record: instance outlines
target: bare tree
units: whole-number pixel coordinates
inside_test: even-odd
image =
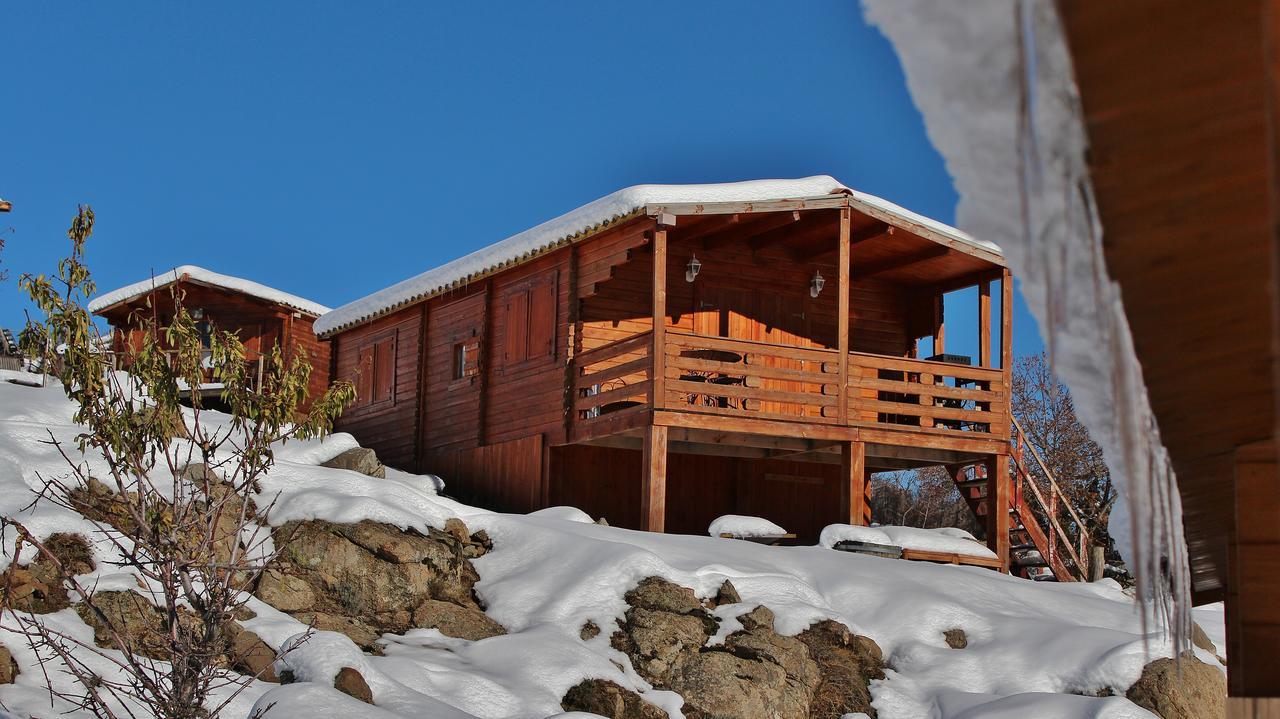
[[[195,324],[177,296],[174,319],[162,327],[154,309],[136,316],[141,341],[128,358],[129,374],[112,372],[83,301],[95,291],[82,251],[93,229],[93,211],[82,206],[69,231],[73,249],[53,278],[22,276],[19,283],[45,317],[24,331],[28,351],[38,353],[43,366],[53,367],[68,397],[79,405],[73,419],[86,429],[70,447],[50,434],[70,469],[65,476],[47,477],[37,500],[74,510],[89,519],[117,557],[114,563],[138,576],[155,631],[140,637],[133,617],[106,604],[40,539],[14,518],[0,518],[0,528],[16,533],[17,548],[30,544],[57,569],[81,611],[107,639],[105,648],[54,628],[37,616],[5,606],[5,628],[24,635],[49,676],[51,670],[70,673],[78,689],[50,691],[99,717],[153,716],[180,719],[214,717],[248,682],[226,668],[235,662],[229,629],[259,576],[281,551],[257,520],[272,507],[255,505],[257,482],[273,464],[273,443],[321,435],[355,395],[350,383],[337,383],[303,415],[310,366],[302,356],[286,362],[277,345],[259,385],[244,359],[245,348],[234,334],[215,331],[208,359]],[[190,409],[180,404],[184,388],[196,388],[210,379],[223,387],[221,396],[230,416],[214,420],[201,410],[200,392],[190,392]],[[91,476],[85,456],[100,457],[104,476]],[[101,676],[90,667],[94,665],[115,665],[113,676]],[[59,348],[56,363],[48,352]]]
[[[1013,369],[1012,410],[1025,432],[1029,442],[1034,446],[1095,539],[1109,548],[1114,544],[1107,530],[1110,514],[1117,496],[1100,447],[1091,438],[1075,412],[1073,400],[1067,387],[1054,376],[1045,353],[1018,358]],[[1028,468],[1039,480],[1045,481],[1037,462],[1028,462]]]

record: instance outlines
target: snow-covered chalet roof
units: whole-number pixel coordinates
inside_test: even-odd
[[[114,306],[146,295],[154,289],[161,289],[182,279],[243,294],[284,306],[318,317],[332,311],[328,307],[256,282],[237,277],[217,273],[195,265],[183,265],[155,276],[97,296],[88,305],[89,312],[98,313]]]
[[[921,226],[946,237],[991,252],[1001,252],[994,244],[977,239],[952,227],[916,214],[883,199],[850,189],[831,176],[819,175],[797,179],[768,179],[716,184],[665,185],[645,184],[624,188],[548,221],[458,259],[341,306],[318,319],[314,326],[317,334],[328,335],[387,313],[395,309],[455,288],[492,272],[517,264],[640,213],[648,206],[679,203],[757,202],[822,198],[835,194],[845,194],[858,203],[869,206],[903,221]]]

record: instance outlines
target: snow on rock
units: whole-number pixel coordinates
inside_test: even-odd
[[[767,179],[715,184],[666,185],[646,184],[625,188],[475,252],[337,308],[315,321],[315,332],[324,334],[361,321],[384,311],[456,286],[486,272],[529,257],[601,225],[624,217],[652,204],[699,202],[738,202],[819,197],[835,193],[848,193],[856,201],[956,240],[998,252],[999,248],[989,242],[979,240],[944,224],[911,212],[878,197],[850,190],[832,176],[820,175],[798,179]]]
[[[713,520],[708,527],[708,535],[714,537],[721,537],[726,535],[739,538],[764,537],[775,537],[787,534],[786,530],[778,525],[766,519],[760,517],[739,515],[723,515]]]
[[[146,295],[154,289],[160,289],[176,282],[185,277],[196,282],[245,294],[271,302],[287,306],[317,317],[331,311],[328,307],[256,282],[241,278],[217,273],[195,265],[181,265],[167,272],[163,272],[155,276],[96,296],[88,305],[89,312],[97,312],[123,302]]]

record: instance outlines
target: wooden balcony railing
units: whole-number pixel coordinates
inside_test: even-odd
[[[1001,370],[853,352],[849,353],[847,386],[841,387],[839,353],[834,350],[798,347],[669,331],[665,335],[662,397],[653,397],[652,333],[644,333],[578,354],[572,367],[575,420],[585,422],[641,407],[753,418],[832,424],[841,423],[841,401],[847,404],[847,423],[946,433],[972,433],[1002,438],[1009,437],[1008,397]]]

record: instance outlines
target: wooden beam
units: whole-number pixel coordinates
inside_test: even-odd
[[[850,245],[854,246],[881,237],[895,234],[895,228],[877,220],[872,225],[858,229],[850,233]],[[811,261],[835,251],[828,242],[823,242],[793,253],[793,257],[798,261]]]
[[[945,306],[944,297],[941,293],[933,297],[934,325],[933,334],[934,338],[933,355],[942,355],[945,351]]]
[[[702,239],[703,246],[709,250],[738,241],[745,242],[764,235],[774,235],[780,231],[784,237],[802,218],[801,211],[793,210],[789,212],[772,213],[754,216],[747,222],[739,222]],[[753,241],[752,246],[756,246]]]
[[[865,462],[865,444],[855,441],[843,444],[841,448],[840,503],[841,518],[850,525],[865,526],[870,525],[870,484]]]
[[[1001,366],[1003,377],[1004,400],[997,409],[1001,410],[1006,417],[1010,416],[1010,408],[1012,381],[1013,349],[1012,345],[1013,281],[1010,270],[1006,268],[1002,271],[1001,288]],[[1009,423],[1005,423],[1000,429],[999,435],[1003,437],[1009,437],[1011,430]],[[992,431],[996,432],[997,428],[993,426]]]
[[[978,317],[979,327],[979,340],[978,367],[991,367],[991,287],[989,281],[983,281],[978,284],[979,290]]]
[[[647,531],[665,532],[665,515],[667,451],[668,438],[666,426],[648,425],[644,431],[642,451],[641,492],[641,528]]]
[[[1226,650],[1231,659],[1228,669],[1229,694],[1240,697],[1280,697],[1280,663],[1276,663],[1276,648],[1280,646],[1280,525],[1275,520],[1280,514],[1280,483],[1277,472],[1276,444],[1269,440],[1239,447],[1234,456],[1234,525],[1228,544],[1228,588],[1226,600],[1228,644]]]
[[[948,254],[948,248],[940,246],[926,248],[915,252],[896,256],[859,266],[851,272],[853,279],[863,279],[925,262]]]
[[[988,546],[1001,562],[1007,572],[1010,550],[1010,525],[1011,494],[1010,457],[1005,454],[998,454],[987,460],[987,489],[986,493],[988,510],[986,517],[986,537]]]
[[[706,414],[700,412],[656,411],[653,415],[653,423],[664,426],[703,429],[725,432],[774,435],[773,436],[835,441],[850,441],[858,439],[860,429],[842,427],[835,424],[822,424]]]
[[[838,400],[838,421],[843,425],[848,423],[848,403],[846,399],[849,382],[849,319],[851,240],[850,232],[851,224],[851,209],[844,208],[840,211],[839,232],[837,247],[838,257],[837,342],[839,383],[837,388]]]
[[[667,284],[667,231],[660,226],[655,225],[653,247],[652,302],[652,343],[651,357],[653,365],[651,406],[655,409],[664,408],[666,397],[665,358],[665,344]]]
[[[739,223],[744,216],[739,214],[711,216],[703,219],[701,223],[693,227],[689,231],[678,236],[679,241],[689,243],[700,242],[705,238],[716,234]]]
[[[679,215],[745,214],[797,210],[836,208],[848,206],[850,201],[848,196],[843,194],[803,199],[774,200],[750,202],[708,202],[670,203],[647,205],[644,210],[645,214],[653,215],[663,211]]]
[[[828,444],[820,441],[800,438],[782,437],[759,434],[749,434],[682,427],[670,427],[668,435],[670,441],[715,445],[739,446],[778,451],[799,453],[812,451]]]

